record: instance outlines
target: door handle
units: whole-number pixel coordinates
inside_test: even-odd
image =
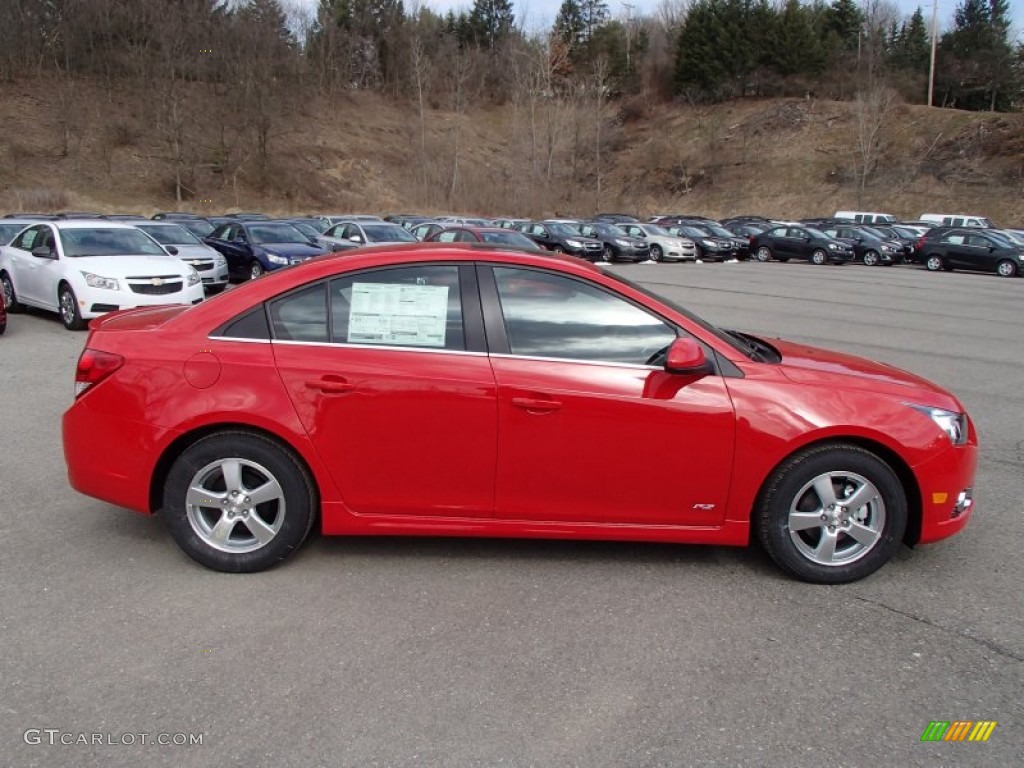
[[[558,410],[562,407],[562,403],[556,401],[527,397],[513,397],[511,401],[514,406],[535,413],[541,413],[552,412]]]
[[[319,379],[310,379],[305,382],[307,388],[317,390],[326,394],[344,394],[351,393],[354,389],[353,385],[344,378],[339,376],[326,376]]]

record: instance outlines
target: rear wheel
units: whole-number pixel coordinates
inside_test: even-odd
[[[892,469],[875,454],[856,446],[844,444],[827,444],[806,449],[787,460],[768,481],[757,511],[756,525],[760,543],[781,569],[802,580],[817,583],[842,583],[854,581],[873,573],[890,559],[903,537],[907,518],[907,504],[904,490]]]
[[[62,283],[59,288],[58,294],[60,315],[63,323],[66,328],[73,331],[84,330],[88,324],[82,319],[78,301],[73,290],[67,283]]]
[[[828,258],[825,250],[821,249],[815,249],[812,253],[810,259],[812,263],[818,265],[822,265],[826,263]]]
[[[18,300],[13,283],[9,275],[5,272],[0,273],[0,287],[2,287],[3,294],[2,299],[8,312],[14,313],[23,311],[24,307]]]
[[[188,448],[173,464],[164,486],[163,511],[173,537],[186,554],[207,567],[226,572],[251,572],[265,569],[283,560],[305,540],[315,520],[316,496],[313,483],[307,471],[294,455],[265,437],[245,432],[223,432],[203,438]]]
[[[997,265],[997,273],[1003,277],[1014,277],[1017,273],[1017,265],[1013,262],[1009,260],[1002,260]]]
[[[772,253],[770,249],[766,246],[761,246],[756,250],[755,255],[756,260],[763,263],[772,260]]]
[[[862,261],[867,266],[877,266],[880,262],[880,255],[875,251],[869,250],[863,254]]]
[[[925,263],[926,269],[933,272],[941,270],[944,266],[943,259],[937,255],[931,255],[926,258]]]

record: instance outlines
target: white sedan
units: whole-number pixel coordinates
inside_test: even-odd
[[[692,239],[674,236],[667,230],[655,224],[631,223],[618,224],[623,229],[631,236],[645,239],[650,245],[650,258],[655,261],[697,261],[696,246]]]
[[[95,220],[41,221],[24,229],[6,246],[0,247],[0,283],[7,309],[16,311],[26,305],[57,312],[69,330],[85,329],[87,320],[120,309],[169,304],[189,305],[201,302],[204,296],[202,280],[195,269],[167,253],[152,238],[131,225]]]

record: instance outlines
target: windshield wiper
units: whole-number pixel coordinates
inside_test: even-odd
[[[777,351],[770,345],[753,336],[734,330],[724,330],[728,335],[740,342],[752,360],[758,362],[776,362],[780,359]]]

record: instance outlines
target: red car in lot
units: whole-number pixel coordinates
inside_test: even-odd
[[[5,334],[7,323],[7,313],[6,304],[7,300],[5,294],[0,294],[0,335]]]
[[[899,545],[932,542],[960,531],[971,517],[977,442],[974,428],[957,398],[935,385],[885,364],[715,327],[663,297],[578,259],[470,246],[414,245],[321,258],[273,273],[192,308],[148,308],[111,314],[94,322],[76,371],[76,400],[63,417],[63,436],[70,481],[81,492],[145,514],[162,512],[176,541],[194,560],[223,571],[255,571],[275,564],[299,546],[315,524],[335,535],[430,535],[601,539],[743,545],[755,538],[786,573],[811,582],[840,583],[864,577],[883,565]]]

